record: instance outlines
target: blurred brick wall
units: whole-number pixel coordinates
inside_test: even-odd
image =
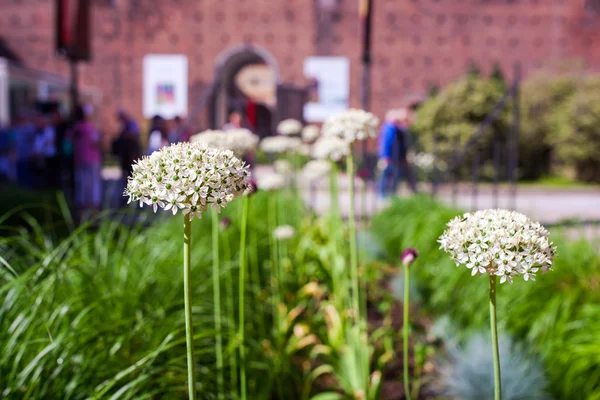
[[[121,106],[141,120],[142,110],[142,57],[150,53],[183,53],[189,58],[190,109],[195,99],[213,80],[215,60],[220,53],[242,43],[256,44],[271,52],[279,64],[282,82],[303,84],[303,59],[313,55],[337,55],[350,57],[351,65],[351,104],[358,107],[360,82],[358,0],[94,0],[93,17],[93,62],[81,68],[82,84],[102,89],[103,94],[102,123],[109,132],[115,129],[114,110]],[[372,110],[382,117],[386,109],[402,105],[411,99],[423,96],[432,85],[442,85],[462,74],[472,61],[487,73],[497,61],[510,78],[514,62],[520,62],[525,75],[542,68],[555,68],[560,62],[581,60],[588,69],[600,72],[600,14],[577,0],[374,0],[372,91]],[[1,0],[0,33],[30,67],[69,75],[66,63],[53,55],[53,0]]]

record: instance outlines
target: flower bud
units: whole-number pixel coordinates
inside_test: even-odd
[[[408,267],[415,261],[418,256],[418,252],[416,249],[412,248],[408,248],[402,252],[401,257],[400,255],[400,260],[404,266]]]

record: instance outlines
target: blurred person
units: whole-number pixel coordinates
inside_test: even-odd
[[[14,131],[8,126],[0,127],[0,182],[7,181],[16,181],[15,148]]]
[[[151,154],[156,151],[169,144],[167,129],[167,125],[166,120],[159,116],[154,116],[151,121],[151,124],[148,135],[148,149],[147,154]]]
[[[20,186],[27,187],[33,187],[34,182],[33,148],[35,137],[35,126],[32,122],[32,113],[22,111],[17,114],[12,130],[14,137],[16,152],[16,164],[17,182]]]
[[[141,154],[140,133],[138,124],[123,110],[118,110],[117,117],[121,125],[121,127],[118,135],[112,144],[112,151],[119,159],[122,175],[126,182],[127,177],[132,173],[132,165],[135,160],[139,159]]]
[[[36,119],[36,130],[33,148],[33,152],[35,163],[35,172],[37,176],[37,182],[36,186],[53,189],[57,187],[58,179],[58,170],[56,140],[56,132],[51,120],[46,114],[38,113]]]
[[[91,120],[93,113],[93,107],[88,104],[82,106],[78,106],[76,110],[76,120],[74,125],[67,135],[73,141],[73,152],[75,164],[76,188],[75,198],[77,206],[82,213],[91,211],[96,212],[100,210],[101,202],[101,189],[102,149],[101,134]]]
[[[69,134],[73,121],[66,117],[60,107],[58,103],[51,108],[51,115],[52,123],[55,129],[56,135],[57,165],[59,185],[68,196],[73,196],[75,188],[75,178],[74,165],[73,144],[72,139]]]
[[[189,141],[191,136],[191,132],[184,119],[180,116],[176,116],[173,120],[173,126],[169,132],[169,143],[185,142]]]
[[[397,194],[398,186],[403,172],[406,174],[407,167],[408,129],[408,111],[403,108],[388,111],[385,121],[380,130],[379,143],[379,155],[378,168],[380,172],[380,179],[378,185],[378,197],[383,198]]]
[[[234,111],[229,114],[229,121],[223,126],[223,130],[225,131],[229,130],[242,128],[242,115],[238,111]]]

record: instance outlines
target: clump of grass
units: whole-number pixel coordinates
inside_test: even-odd
[[[600,348],[593,346],[593,337],[600,337],[600,319],[589,317],[600,315],[600,294],[598,283],[600,279],[600,257],[593,243],[583,240],[572,242],[550,233],[559,250],[552,273],[540,276],[534,285],[516,281],[511,287],[502,284],[498,289],[499,322],[514,339],[526,343],[533,352],[540,354],[548,376],[551,394],[559,398],[569,398],[575,393],[582,398],[600,397]],[[471,279],[469,272],[466,268],[457,268],[438,248],[437,240],[445,228],[445,222],[462,212],[444,206],[426,197],[416,197],[408,200],[397,200],[374,218],[372,223],[374,235],[382,242],[392,261],[399,248],[413,246],[420,250],[420,267],[413,271],[420,288],[425,308],[437,315],[447,315],[458,325],[457,334],[464,339],[464,333],[486,327],[488,322],[487,307],[481,307],[487,300],[486,282]]]

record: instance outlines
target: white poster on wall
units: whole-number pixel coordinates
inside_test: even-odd
[[[186,56],[182,55],[175,55],[151,54],[145,56],[143,62],[143,113],[146,118],[150,118],[157,115],[170,120],[176,116],[185,116],[188,112],[188,61]]]
[[[309,101],[305,104],[303,112],[304,118],[307,122],[322,122],[335,113],[346,110],[349,104],[349,82],[350,65],[349,60],[345,57],[307,57],[304,62],[304,74],[311,82],[310,86]]]

